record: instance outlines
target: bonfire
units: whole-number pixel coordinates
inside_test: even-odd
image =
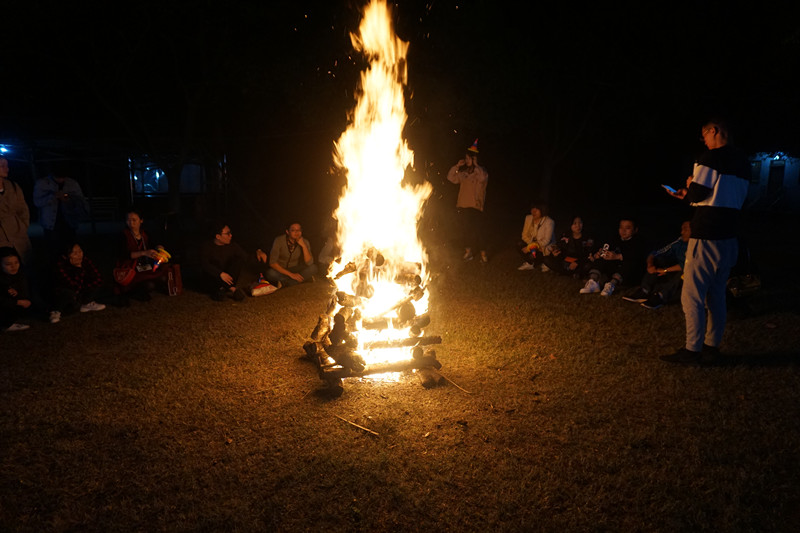
[[[362,74],[355,107],[346,130],[335,143],[334,160],[347,179],[334,216],[338,223],[337,236],[342,255],[328,273],[335,286],[329,306],[320,317],[304,349],[309,358],[318,364],[321,376],[330,387],[341,389],[342,378],[387,378],[387,374],[411,370],[419,371],[425,386],[442,381],[436,370],[441,367],[429,345],[441,343],[440,337],[424,336],[424,329],[429,325],[427,256],[418,236],[418,225],[425,204],[433,189],[429,182],[413,185],[404,180],[407,169],[413,167],[413,153],[402,136],[407,117],[404,102],[404,88],[407,82],[406,56],[408,45],[394,34],[389,9],[383,1],[374,0],[365,8],[358,34],[351,34],[352,45],[369,60],[369,66]]]

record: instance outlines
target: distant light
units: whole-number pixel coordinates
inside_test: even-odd
[[[4,154],[9,152],[9,149],[5,146],[0,146],[0,153],[2,153]]]

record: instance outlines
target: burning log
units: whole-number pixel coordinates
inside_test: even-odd
[[[358,307],[361,303],[361,298],[346,293],[342,291],[335,292],[338,304],[344,307]]]
[[[372,264],[373,264],[377,267],[381,267],[385,263],[385,259],[382,253],[373,247],[366,252],[366,256]]]
[[[420,337],[392,340],[383,340],[368,342],[364,344],[364,349],[366,350],[390,348],[422,346],[434,344],[441,344],[442,340],[441,336],[430,336],[426,337]]]
[[[333,279],[337,280],[350,273],[356,272],[357,268],[354,262],[350,262],[342,268],[343,269],[336,274]]]
[[[357,297],[364,298],[368,299],[374,297],[375,290],[373,286],[365,280],[362,279],[357,285],[355,291]]]
[[[320,377],[326,381],[333,380],[338,380],[350,377],[361,377],[373,374],[377,374],[406,371],[410,370],[428,368],[441,368],[441,364],[436,360],[435,356],[427,356],[420,359],[413,359],[399,362],[375,364],[366,366],[363,370],[358,371],[344,366],[340,368],[334,367],[320,368]]]
[[[420,285],[422,281],[420,276],[418,274],[406,273],[402,273],[395,276],[394,282],[398,284],[405,285],[409,285],[416,286]]]
[[[362,328],[369,330],[381,330],[389,328],[390,324],[390,319],[383,317],[374,318],[364,319],[362,322]]]
[[[414,305],[409,301],[401,305],[397,310],[398,325],[402,327],[416,317],[416,311]]]

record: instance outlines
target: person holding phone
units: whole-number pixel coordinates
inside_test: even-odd
[[[726,287],[728,278],[738,256],[738,237],[741,209],[747,194],[750,171],[748,158],[732,144],[728,125],[724,120],[715,118],[706,122],[701,129],[702,139],[708,150],[702,155],[694,166],[693,174],[686,179],[686,186],[669,195],[690,203],[695,209],[691,224],[691,236],[687,249],[681,300],[686,322],[686,345],[673,353],[661,356],[663,361],[681,364],[713,363],[720,360],[719,350],[726,322]]]

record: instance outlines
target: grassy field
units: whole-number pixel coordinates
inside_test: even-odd
[[[770,284],[748,299],[733,301],[724,346],[728,364],[712,367],[672,367],[657,358],[683,345],[683,318],[678,305],[650,311],[617,296],[579,295],[580,281],[537,272],[518,272],[514,251],[496,253],[488,265],[459,262],[460,251],[443,246],[433,250],[432,325],[426,332],[444,338],[436,352],[450,383],[427,391],[412,374],[391,383],[347,381],[341,398],[329,398],[312,365],[302,359],[302,346],[329,298],[331,287],[323,282],[281,290],[269,296],[220,303],[190,291],[179,297],[156,296],[151,302],[64,318],[60,324],[35,323],[29,331],[0,335],[0,530],[7,531],[706,531],[797,531],[800,525],[800,395],[798,285]]]

